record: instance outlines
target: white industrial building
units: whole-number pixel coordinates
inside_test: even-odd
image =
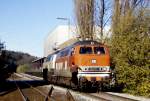
[[[63,25],[59,25],[61,26],[56,27],[52,32],[48,33],[48,35],[44,41],[45,41],[44,44],[44,55],[45,57],[51,53],[55,51],[53,50],[65,42],[71,39],[76,38],[77,34],[75,32],[75,27],[71,26]]]
[[[75,39],[79,36],[78,34],[75,26],[61,25],[59,25],[59,26],[54,29],[54,30],[49,33],[48,34],[45,39],[44,42],[44,57],[48,56],[50,53],[54,52],[54,49],[59,47],[62,46],[63,43],[67,41],[70,43],[70,41],[75,40],[77,40]],[[100,37],[99,34],[95,35],[99,38]],[[108,31],[108,28],[106,28],[106,31]],[[95,28],[98,29],[98,27]]]

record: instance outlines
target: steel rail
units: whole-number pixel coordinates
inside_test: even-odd
[[[67,99],[70,101],[76,101],[73,96],[67,88],[66,96],[67,94]]]
[[[46,101],[50,100],[51,99],[50,96],[48,96],[44,93],[38,89],[27,83],[28,82],[22,81],[32,89],[39,93],[43,96],[45,97]]]
[[[139,101],[131,98],[130,98],[117,95],[112,94],[105,92],[100,92],[99,95],[103,95],[102,94],[105,96],[108,96],[112,98],[117,100],[118,98],[118,100],[127,101]],[[97,92],[96,94],[98,94]]]
[[[53,86],[52,85],[48,93],[46,99],[45,97],[45,101],[49,101],[48,100],[51,95],[53,90],[54,90]]]
[[[97,101],[137,101],[137,100],[130,98],[120,96],[107,93],[107,92],[93,93],[87,93],[71,90],[73,89],[69,89],[58,86],[54,86],[55,89],[62,90],[64,91],[69,90],[69,91],[71,95],[74,99],[75,100],[79,99],[77,98],[81,96],[81,100],[82,98],[82,97],[88,100]]]
[[[53,89],[53,85],[47,95],[39,90],[39,89],[36,88],[24,81],[24,83],[30,87],[31,88],[35,90],[43,96],[45,97],[45,101],[49,101],[47,100],[51,99],[53,98],[50,98],[51,95],[54,88]],[[26,77],[34,80],[35,77],[31,77],[27,75],[21,74],[19,75],[23,75],[21,76]]]
[[[81,98],[82,99],[90,101],[112,101],[104,98],[103,98],[93,95],[88,94],[90,93],[85,93],[77,91],[73,91],[72,89],[69,89],[58,86],[54,86],[54,89],[61,90],[65,91],[70,100],[71,101],[78,101],[80,98],[78,97],[82,97]],[[69,92],[68,93],[68,91],[69,91]],[[78,100],[78,98],[79,98],[79,99]]]
[[[66,89],[66,95],[67,95],[67,98],[69,101],[76,101],[72,94],[71,94],[71,89]],[[99,99],[103,101],[110,101],[110,100],[107,100],[103,98],[98,97],[93,95],[88,95],[88,94],[85,94],[86,96],[89,96],[95,99]],[[51,88],[48,95],[47,95],[47,97],[45,97],[45,101],[47,101],[51,94],[53,89],[54,89],[53,86]],[[31,79],[34,79],[34,77],[30,77],[28,75],[23,75],[22,73],[21,75],[25,76],[26,77]],[[31,88],[35,88],[28,84],[28,86],[30,86]],[[41,91],[37,90],[38,91],[41,92]],[[35,78],[36,79],[36,78]],[[36,89],[35,89],[36,90]],[[82,93],[83,94],[83,93]]]
[[[15,84],[17,88],[17,89],[19,92],[23,100],[24,101],[29,101],[28,97],[26,97],[23,93],[23,92],[20,87],[19,87],[17,83],[14,79],[13,77],[13,79]]]
[[[85,93],[81,93],[77,91],[73,91],[73,92],[78,93],[82,94],[80,95],[83,96],[81,95],[86,96],[96,99],[94,100],[99,100],[97,99],[104,101],[112,101],[113,99],[117,99],[114,101],[119,101],[117,100],[121,101],[119,100],[124,101],[137,101],[137,100],[130,98],[117,95],[110,94],[105,92],[95,93],[92,94],[88,93],[89,94]],[[69,92],[72,92],[72,89],[67,89],[67,92],[66,94],[70,97],[68,98],[72,100],[70,101],[75,101],[75,100],[74,96]],[[31,79],[35,79],[27,76],[26,76],[27,77]],[[62,89],[66,89],[67,88],[64,88]]]
[[[50,99],[54,99],[50,97],[54,88],[53,89],[53,85],[51,88],[48,94],[43,93],[43,92],[36,88],[31,85],[25,81],[22,81],[23,83],[30,87],[30,89],[31,89],[37,92],[45,98],[45,101],[49,101]],[[15,80],[14,79],[13,77],[14,82],[15,81],[17,87],[21,93],[22,95],[22,97],[24,97],[23,101],[29,101],[29,98],[25,96],[25,95],[21,89],[17,84]],[[33,79],[34,81],[34,79],[28,76],[27,76],[20,74],[21,75],[24,77],[26,77],[30,79]]]

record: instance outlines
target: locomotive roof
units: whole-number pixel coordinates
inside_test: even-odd
[[[75,47],[73,46],[82,45],[88,45],[95,44],[93,45],[98,45],[102,44],[96,41],[90,40],[85,40],[83,41],[78,41],[62,49],[58,50],[51,54],[46,57],[48,57],[52,55],[52,54],[56,54],[65,49]]]
[[[85,41],[78,41],[72,44],[71,46],[82,45],[88,45],[92,44],[97,45],[102,44],[96,41],[88,40]]]
[[[96,41],[88,40],[85,41],[78,41],[70,45],[69,46],[62,49],[61,50],[68,48],[71,48],[78,45],[88,45],[95,44],[93,45],[98,45],[102,44]]]

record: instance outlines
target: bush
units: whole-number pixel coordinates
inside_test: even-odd
[[[122,20],[119,22],[118,20],[118,26],[113,28],[115,28],[113,34],[111,42],[111,51],[112,63],[114,67],[115,65],[116,74],[117,72],[116,76],[119,84],[124,84],[123,92],[127,92],[132,94],[139,95],[149,96],[150,97],[150,53],[150,24],[147,22],[150,22],[150,15],[147,14],[149,13],[144,13],[143,11],[139,11],[139,12],[138,16],[133,15],[127,20],[123,20],[122,18],[125,18],[125,16],[124,16],[120,18]]]
[[[29,64],[25,64],[23,65],[19,65],[17,68],[17,72],[20,73],[24,73],[29,71],[31,67]]]
[[[140,95],[141,95],[145,96],[150,97],[150,81],[146,81],[142,83],[137,87],[137,91],[139,92],[136,92]]]

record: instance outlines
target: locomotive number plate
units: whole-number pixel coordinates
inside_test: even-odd
[[[97,60],[93,59],[92,58],[91,63],[96,63],[96,61]]]

